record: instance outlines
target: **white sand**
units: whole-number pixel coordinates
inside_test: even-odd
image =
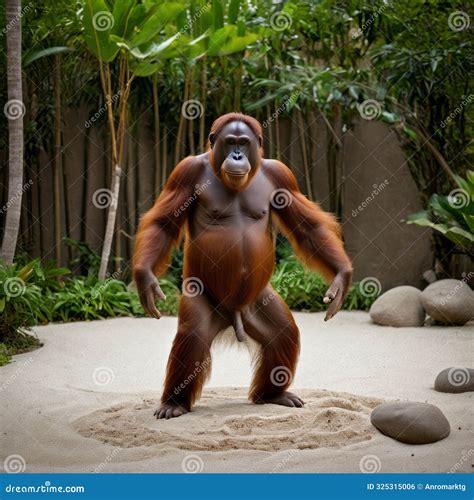
[[[11,455],[21,455],[29,472],[176,472],[199,470],[206,472],[358,472],[362,469],[386,472],[471,472],[474,458],[472,406],[474,393],[444,394],[433,391],[434,378],[441,369],[451,366],[473,366],[474,326],[442,328],[436,327],[392,329],[372,325],[367,314],[342,312],[328,323],[323,323],[323,314],[295,314],[302,336],[302,352],[293,390],[307,401],[305,409],[293,409],[271,405],[251,405],[245,397],[250,378],[250,359],[245,349],[234,346],[216,351],[212,378],[194,411],[177,419],[158,421],[153,418],[153,410],[158,403],[167,358],[176,326],[176,318],[148,319],[120,319],[97,322],[50,325],[34,329],[46,346],[34,352],[16,356],[13,363],[0,369],[1,409],[0,461]],[[380,434],[370,425],[369,412],[379,400],[406,399],[437,404],[451,423],[451,435],[438,443],[420,446],[402,444]]]

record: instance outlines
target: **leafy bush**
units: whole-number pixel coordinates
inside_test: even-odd
[[[140,317],[145,315],[136,292],[128,288],[124,282],[114,279],[110,279],[103,282],[96,280],[92,281],[81,278],[77,278],[67,282],[65,287],[54,294],[51,315],[53,321],[74,321],[104,319],[109,317],[128,316]],[[170,280],[164,279],[159,282],[168,299],[159,304],[160,311],[165,314],[176,315],[178,310],[179,290]]]
[[[412,214],[405,220],[409,224],[413,224],[430,227],[452,241],[461,252],[467,254],[474,259],[473,245],[474,247],[474,171],[467,170],[466,180],[459,176],[455,176],[459,188],[454,190],[447,196],[433,194],[429,201],[427,210]]]
[[[50,263],[42,267],[38,258],[21,267],[17,263],[9,267],[0,261],[0,311],[2,318],[0,325],[0,342],[7,344],[7,355],[23,352],[40,345],[39,340],[28,334],[29,328],[36,324],[50,321],[50,312],[49,301],[44,299],[44,292],[48,290],[57,290],[59,286],[57,279],[70,271],[62,268],[54,268]]]
[[[10,356],[8,347],[3,343],[0,343],[0,366],[7,365],[10,361]]]
[[[133,287],[120,280],[112,279],[101,281],[92,276],[84,277],[67,277],[69,270],[64,268],[55,268],[51,263],[47,263],[42,267],[38,258],[20,267],[18,263],[8,267],[0,261],[0,311],[2,318],[0,325],[0,351],[0,365],[8,362],[10,355],[28,350],[40,346],[38,339],[28,334],[31,326],[55,321],[64,322],[103,319],[111,317],[128,316],[140,317],[145,315],[137,294]],[[321,311],[327,309],[322,300],[328,286],[318,274],[308,271],[296,259],[287,243],[280,241],[277,259],[277,265],[271,280],[272,284],[292,310]],[[172,273],[159,281],[167,299],[157,304],[162,314],[177,315],[179,306],[180,292],[178,285],[181,280],[181,252],[175,252],[173,260]],[[354,283],[344,304],[344,309],[369,309],[373,299],[360,293],[358,285]]]
[[[271,284],[287,304],[293,310],[304,310],[314,312],[326,310],[327,306],[323,302],[323,298],[328,286],[319,274],[306,270],[302,264],[292,255],[283,259],[279,262],[271,279]],[[351,310],[367,310],[374,301],[376,297],[369,297],[361,293],[358,283],[354,283],[351,287],[342,309]]]

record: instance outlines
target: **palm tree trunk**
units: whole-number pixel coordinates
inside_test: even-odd
[[[22,81],[21,59],[22,55],[21,46],[21,0],[6,0],[6,24],[11,27],[7,32],[7,75],[8,95],[7,110],[9,137],[9,167],[8,198],[9,206],[6,215],[4,234],[2,245],[2,257],[7,264],[12,264],[17,243],[20,220],[22,201],[23,169],[23,120]]]

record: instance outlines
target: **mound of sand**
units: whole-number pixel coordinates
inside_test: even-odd
[[[246,399],[246,390],[233,388],[205,389],[202,398],[191,413],[168,420],[155,420],[153,412],[160,402],[156,400],[146,399],[117,405],[91,413],[76,420],[72,425],[83,437],[92,438],[104,443],[122,448],[131,448],[143,446],[164,449],[175,448],[189,450],[223,451],[244,449],[249,450],[274,451],[292,448],[300,449],[335,448],[370,440],[376,431],[370,422],[370,412],[383,400],[328,391],[309,390],[297,391],[306,403],[305,408],[297,409],[274,405],[253,405]]]

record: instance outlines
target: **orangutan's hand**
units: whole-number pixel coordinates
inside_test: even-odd
[[[342,307],[352,281],[352,271],[342,271],[336,275],[324,297],[323,302],[330,305],[326,312],[325,321],[331,319]]]
[[[166,296],[161,289],[158,281],[151,270],[145,269],[135,269],[134,274],[135,280],[140,301],[146,313],[155,318],[160,320],[161,314],[155,304],[156,300],[165,300]]]

